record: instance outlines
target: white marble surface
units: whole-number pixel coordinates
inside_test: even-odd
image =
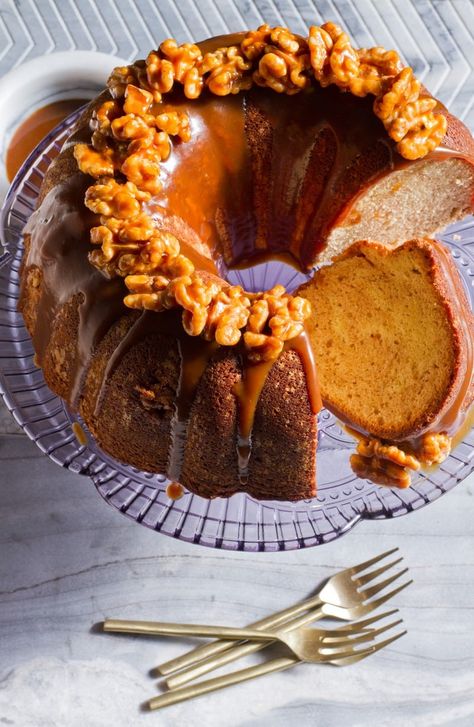
[[[339,541],[307,551],[271,554],[227,553],[181,543],[134,524],[105,504],[87,479],[70,474],[48,461],[26,437],[0,437],[0,724],[21,727],[130,727],[150,723],[173,727],[293,726],[332,727],[378,724],[389,727],[449,725],[466,726],[474,724],[474,480],[466,481],[430,507],[397,520],[363,523]],[[157,692],[156,682],[147,673],[152,666],[185,650],[190,642],[90,633],[91,626],[107,616],[244,625],[309,594],[316,584],[336,570],[394,546],[399,546],[415,582],[396,599],[409,634],[383,652],[359,664],[341,669],[308,665],[169,708],[153,715],[140,713],[139,704]]]
[[[144,724],[187,727],[330,727],[379,725],[388,727],[454,725],[464,727],[474,725],[474,480],[467,481],[428,508],[396,520],[364,523],[339,541],[312,550],[271,554],[227,553],[184,544],[138,526],[105,505],[89,481],[58,468],[24,437],[11,435],[16,429],[10,416],[0,406],[0,727],[133,727]],[[177,0],[123,0],[104,3],[93,0],[0,0],[0,73],[21,62],[55,49],[98,49],[130,58],[147,52],[154,41],[172,34],[181,41],[259,24],[263,19],[301,31],[309,21],[332,18],[344,24],[359,45],[383,44],[398,47],[426,84],[472,126],[473,122],[474,5],[471,0]],[[336,570],[398,545],[416,582],[396,599],[409,634],[385,651],[357,665],[343,669],[307,665],[152,714],[141,713],[138,705],[158,691],[147,670],[184,649],[191,643],[90,633],[91,625],[107,616],[214,622],[243,625],[308,595],[318,583]]]

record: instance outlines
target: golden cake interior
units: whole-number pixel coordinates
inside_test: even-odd
[[[330,408],[338,412],[343,419],[378,437],[393,440],[401,440],[426,427],[445,401],[452,385],[459,356],[459,342],[441,288],[436,284],[432,258],[424,247],[408,244],[390,252],[380,245],[356,244],[354,252],[350,250],[333,264],[320,268],[312,282],[299,292],[310,300],[313,313],[308,325],[317,360],[322,396]]]

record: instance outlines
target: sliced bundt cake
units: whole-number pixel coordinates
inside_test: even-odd
[[[167,40],[145,60],[113,71],[106,91],[90,105],[45,177],[39,206],[26,230],[20,305],[48,385],[81,414],[101,446],[112,455],[140,469],[165,473],[205,497],[228,496],[242,489],[258,498],[301,499],[315,496],[318,391],[312,350],[304,325],[311,311],[307,300],[277,286],[267,291],[246,291],[225,281],[229,268],[238,263],[287,251],[305,271],[364,236],[392,244],[403,238],[427,234],[470,210],[474,189],[474,143],[468,129],[425,91],[393,50],[353,48],[341,28],[329,23],[311,27],[307,39],[269,26],[193,45]],[[386,431],[422,426],[410,415],[405,423],[397,416]],[[437,384],[432,410],[441,404],[445,384]],[[443,377],[459,355],[443,358]],[[377,414],[386,424],[395,410]]]

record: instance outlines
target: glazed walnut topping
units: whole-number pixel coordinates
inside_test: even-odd
[[[355,454],[351,456],[350,461],[353,471],[361,478],[370,480],[377,484],[403,488],[408,487],[411,483],[410,471],[418,471],[423,466],[430,466],[441,463],[448,457],[451,450],[451,438],[445,433],[425,433],[414,450],[408,443],[401,443],[397,445],[383,442],[377,438],[363,437],[354,432],[359,440]]]
[[[311,26],[307,40],[284,28],[265,25],[247,33],[241,43],[203,54],[198,45],[167,39],[143,61],[114,69],[108,81],[111,98],[93,112],[90,144],[75,144],[74,153],[79,169],[94,179],[86,194],[85,205],[100,218],[91,231],[91,242],[97,247],[90,255],[90,261],[108,277],[123,276],[129,292],[124,301],[130,307],[160,311],[175,307],[183,308],[183,327],[191,335],[200,335],[230,347],[242,339],[253,361],[273,360],[280,354],[285,342],[301,334],[311,309],[306,301],[290,296],[280,285],[268,292],[250,294],[217,278],[205,278],[181,252],[179,240],[159,228],[143,205],[161,190],[160,163],[169,157],[174,142],[187,142],[191,136],[188,114],[163,106],[163,97],[179,83],[188,99],[196,99],[205,90],[223,96],[251,88],[254,84],[287,94],[297,94],[315,81],[322,86],[334,85],[357,96],[375,95],[374,112],[381,120],[401,155],[411,160],[422,157],[439,144],[446,131],[446,117],[435,113],[436,101],[423,93],[410,68],[404,68],[397,53],[380,48],[354,49],[347,34],[333,22],[320,26]]]

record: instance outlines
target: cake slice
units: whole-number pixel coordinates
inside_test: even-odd
[[[364,241],[355,243],[330,265],[319,269],[312,280],[297,292],[311,301],[313,314],[308,326],[317,361],[322,397],[325,405],[343,420],[360,431],[385,440],[402,441],[427,431],[447,431],[452,435],[473,397],[472,375],[473,367],[473,316],[462,286],[461,280],[448,251],[439,243],[426,239],[414,239],[392,250],[381,244]]]

